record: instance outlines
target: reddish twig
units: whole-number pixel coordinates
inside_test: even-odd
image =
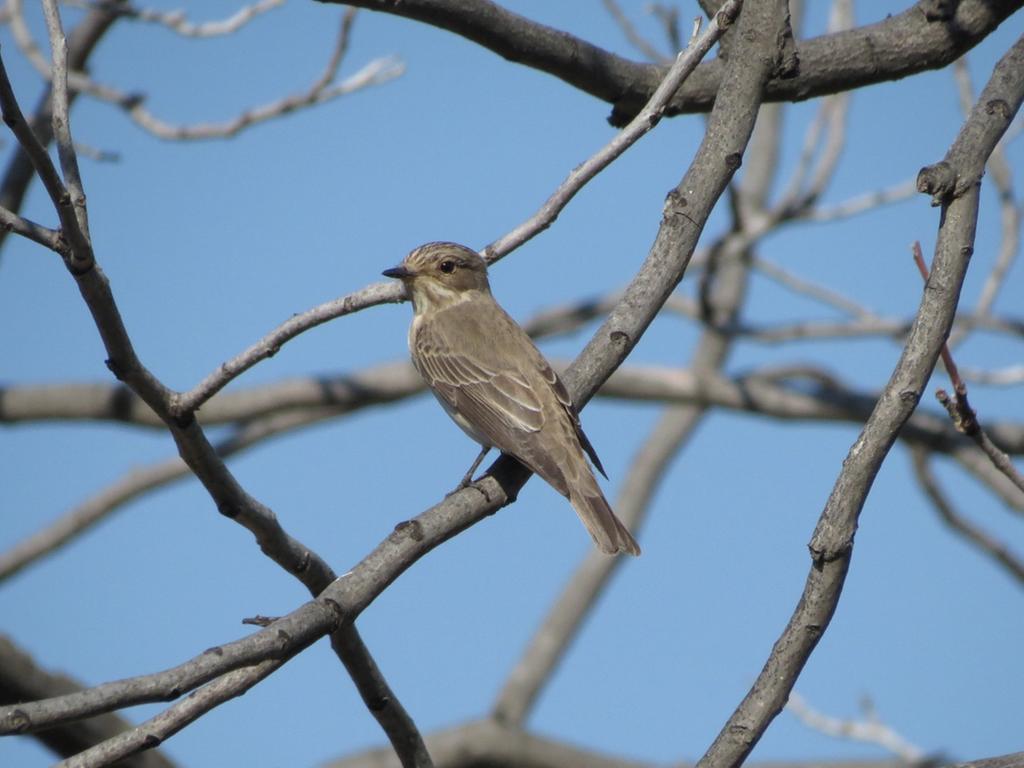
[[[947,411],[956,429],[972,439],[1002,473],[1018,488],[1024,493],[1024,477],[1017,470],[1007,454],[997,447],[982,428],[975,411],[969,402],[966,385],[960,376],[947,344],[943,343],[941,356],[954,389],[954,395],[952,399],[945,389],[939,388],[936,392],[936,397]],[[923,259],[920,243],[915,241],[912,247],[913,257],[923,279],[927,282],[929,275],[929,270]]]

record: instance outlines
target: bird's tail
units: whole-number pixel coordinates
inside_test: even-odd
[[[583,523],[602,552],[609,554],[614,554],[621,551],[636,556],[640,554],[640,547],[624,524],[616,516],[595,481],[591,478],[591,483],[581,483],[585,488],[571,488],[568,495],[571,503]]]

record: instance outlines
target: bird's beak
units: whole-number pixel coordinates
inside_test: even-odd
[[[401,264],[400,265],[395,267],[384,270],[381,274],[387,277],[398,279],[406,279],[411,278],[416,274]]]

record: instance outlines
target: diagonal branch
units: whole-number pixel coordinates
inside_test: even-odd
[[[10,638],[0,634],[0,705],[37,700],[81,690],[82,684],[64,675],[52,673],[38,666],[31,656],[16,646]],[[97,717],[45,730],[33,735],[39,742],[58,755],[69,756],[133,727],[132,723],[115,714],[106,714]],[[151,750],[124,761],[121,768],[174,768],[174,763],[160,750]]]
[[[874,479],[891,446],[918,403],[952,323],[973,245],[978,209],[978,183],[960,188],[960,195],[942,194],[943,206],[932,271],[904,350],[875,408],[847,456],[809,544],[813,561],[799,603],[750,691],[699,762],[699,768],[739,765],[784,705],[799,674],[833,616],[848,571],[858,519]],[[969,169],[982,165],[1024,99],[1024,38],[1000,60],[977,105],[945,158],[949,165],[963,161]],[[997,101],[1008,105],[1007,109],[987,110],[984,105]]]
[[[916,479],[942,520],[954,531],[1001,566],[1008,574],[1024,586],[1024,560],[1018,557],[1001,541],[992,536],[957,512],[952,503],[942,489],[931,467],[931,455],[924,447],[914,447],[911,452],[913,466]]]

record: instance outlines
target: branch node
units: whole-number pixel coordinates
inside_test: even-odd
[[[920,4],[927,22],[932,22],[947,21],[952,19],[956,10],[957,0],[926,0]]]
[[[229,519],[234,519],[238,516],[240,509],[232,503],[225,501],[221,501],[217,506],[218,512]]]
[[[614,344],[623,347],[630,346],[630,341],[629,334],[621,330],[614,330],[609,335],[609,340]]]
[[[957,174],[951,165],[944,160],[929,166],[926,166],[920,170],[916,181],[918,191],[932,196],[931,205],[936,206],[941,205],[953,197],[955,191]]]
[[[920,395],[915,389],[907,389],[900,391],[899,396],[902,401],[909,403],[915,403],[920,399]]]
[[[122,364],[112,358],[107,358],[104,362],[109,371],[120,381],[125,381],[125,372]]]
[[[394,528],[395,533],[402,534],[406,534],[415,541],[420,543],[424,538],[424,534],[421,525],[418,520],[413,519],[400,522]]]
[[[162,743],[162,739],[157,735],[151,732],[147,732],[143,739],[142,750],[151,749],[157,747]]]
[[[986,102],[985,107],[986,115],[997,115],[1005,121],[1009,121],[1013,116],[1014,112],[1006,100],[1000,99],[994,99]]]
[[[31,727],[31,719],[22,709],[15,709],[10,714],[7,720],[7,724],[12,734],[20,734],[25,732]]]

